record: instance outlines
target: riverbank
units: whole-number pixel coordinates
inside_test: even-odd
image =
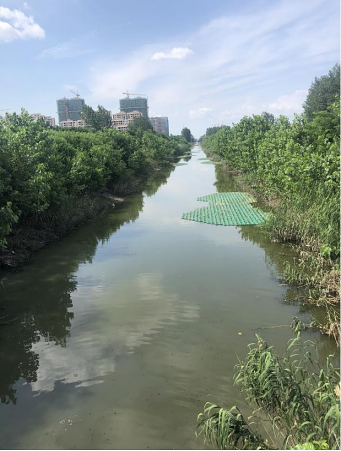
[[[270,195],[256,177],[251,174],[246,174],[235,168],[223,166],[222,170],[233,176],[238,187],[253,194],[267,211],[267,220],[261,227],[273,242],[291,245],[298,258],[292,262],[286,264],[283,274],[283,282],[292,284],[300,289],[301,293],[299,300],[303,305],[307,304],[317,306],[324,314],[324,319],[319,315],[315,316],[308,326],[319,329],[322,333],[334,338],[336,342],[340,347],[340,312],[339,308],[340,298],[340,273],[339,258],[332,259],[330,255],[322,255],[321,250],[322,244],[311,234],[302,232],[305,223],[309,222],[309,212],[301,211],[284,201],[278,196]],[[221,157],[209,149],[203,147],[207,156],[214,160],[226,163]]]
[[[310,321],[310,309],[292,301],[295,291],[279,282],[284,262],[293,254],[288,246],[271,242],[258,226],[220,227],[180,219],[183,213],[199,206],[196,198],[214,192],[238,191],[233,179],[222,171],[222,165],[203,164],[201,148],[197,147],[187,164],[184,158],[172,171],[155,171],[142,191],[126,196],[124,203],[106,212],[37,252],[30,262],[18,271],[7,271],[0,274],[1,316],[17,320],[0,329],[0,351],[3,369],[0,373],[2,444],[5,449],[57,449],[86,448],[89,444],[97,449],[113,448],[128,449],[196,449],[204,447],[195,437],[196,419],[210,392],[216,400],[225,399],[243,410],[247,408],[232,380],[237,355],[243,357],[256,332],[281,354],[291,336],[289,324],[295,315],[303,322]],[[322,364],[326,355],[336,353],[335,342],[310,329],[303,334],[318,345]],[[131,423],[136,424],[137,434],[127,434]]]
[[[53,242],[60,239],[89,221],[103,214],[117,205],[125,201],[124,197],[133,193],[142,191],[148,181],[160,168],[157,164],[154,167],[149,169],[145,175],[113,185],[110,189],[104,188],[96,192],[80,196],[68,196],[61,206],[47,210],[37,218],[33,218],[14,227],[11,233],[6,239],[7,242],[6,247],[0,248],[0,268],[5,269],[16,268],[28,262],[35,252]],[[172,170],[172,165],[168,164],[164,169]]]
[[[48,244],[61,238],[78,227],[108,210],[115,207],[115,203],[118,199],[111,193],[107,191],[85,195],[80,197],[70,197],[65,200],[62,206],[53,210],[47,211],[40,217],[14,228],[8,237],[6,247],[0,250],[0,268],[15,268],[27,262],[36,251],[44,247]]]
[[[50,242],[55,240],[111,207],[113,202],[110,196],[117,193],[124,194],[137,190],[145,178],[156,169],[169,165],[176,160],[177,156],[190,152],[190,144],[181,136],[170,136],[154,133],[150,124],[148,129],[138,128],[130,132],[121,132],[107,127],[99,131],[89,128],[81,131],[70,129],[51,130],[41,121],[34,122],[24,110],[21,115],[7,114],[6,121],[0,121],[0,135],[2,145],[0,163],[0,266],[14,267],[26,261],[32,253]]]

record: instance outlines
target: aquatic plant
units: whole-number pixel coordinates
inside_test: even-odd
[[[206,441],[221,449],[339,449],[340,441],[340,373],[333,365],[331,356],[327,358],[323,368],[312,356],[312,341],[302,341],[300,329],[301,323],[297,319],[293,324],[297,335],[289,341],[286,354],[282,357],[278,356],[273,347],[269,346],[260,336],[256,335],[257,342],[249,345],[249,350],[244,361],[239,361],[234,378],[234,382],[246,396],[246,402],[252,409],[252,415],[246,419],[237,407],[227,408],[210,403],[206,403],[204,411],[198,415],[197,436],[204,435]]]

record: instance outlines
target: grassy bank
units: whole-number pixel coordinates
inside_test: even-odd
[[[119,132],[113,129],[106,129],[95,131],[91,129],[75,130],[60,130],[50,129],[42,122],[33,122],[25,111],[19,116],[15,114],[6,116],[6,121],[0,121],[0,266],[15,266],[27,260],[31,253],[48,243],[64,235],[86,221],[100,214],[114,203],[113,194],[120,195],[139,190],[142,183],[154,169],[169,165],[178,156],[190,151],[190,145],[183,137],[160,135],[148,130],[138,127],[131,132]]]
[[[305,112],[301,115],[297,115],[293,121],[283,116],[277,118],[267,113],[242,118],[239,123],[207,130],[206,134],[201,140],[202,145],[207,154],[220,159],[225,163],[228,170],[233,170],[241,182],[260,196],[271,208],[264,229],[274,241],[293,244],[300,255],[294,267],[288,267],[286,280],[309,289],[306,302],[313,303],[326,309],[326,323],[316,325],[324,332],[333,336],[340,343],[339,311],[340,245],[340,197],[339,193],[340,179],[340,111],[339,84],[330,82],[339,79],[340,67],[336,66],[322,81],[328,80],[326,85],[321,92],[321,79],[316,79],[311,88],[305,106]]]

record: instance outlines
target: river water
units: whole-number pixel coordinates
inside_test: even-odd
[[[295,292],[278,281],[284,259],[293,258],[289,248],[269,241],[256,226],[222,227],[181,220],[181,214],[201,206],[196,197],[214,192],[236,190],[233,179],[219,166],[202,163],[203,153],[197,145],[190,160],[169,170],[155,172],[142,193],[129,196],[123,204],[37,253],[30,263],[17,272],[0,273],[0,314],[21,316],[14,324],[0,327],[0,447],[7,449],[200,449],[205,446],[195,435],[196,418],[207,400],[245,407],[243,398],[232,384],[233,369],[238,357],[245,357],[248,343],[254,341],[254,334],[258,333],[281,352],[291,335],[288,327],[272,329],[268,326],[290,324],[293,315],[308,321],[309,315],[296,303],[291,301]],[[331,343],[310,332],[309,337],[319,342],[322,352],[329,352]]]

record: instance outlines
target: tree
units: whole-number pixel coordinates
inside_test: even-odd
[[[194,140],[194,138],[192,134],[191,133],[190,129],[186,127],[184,127],[181,132],[181,135],[189,142],[193,142]]]
[[[222,128],[222,126],[213,126],[215,127],[211,127],[207,128],[205,136],[209,136],[215,134],[218,130]]]
[[[170,137],[154,133],[148,119],[139,120],[138,135],[122,133],[112,128],[106,128],[104,119],[108,116],[108,112],[100,107],[96,112],[90,107],[86,107],[84,113],[95,127],[88,128],[81,132],[76,129],[49,129],[43,121],[33,121],[27,112],[22,110],[21,114],[6,114],[6,120],[0,120],[0,262],[2,248],[6,246],[6,239],[14,227],[23,227],[30,221],[30,225],[43,223],[46,217],[54,217],[59,208],[70,200],[96,192],[100,189],[128,181],[138,174],[144,174],[146,167],[169,162],[174,155],[179,155],[182,146],[190,145],[181,137]],[[142,127],[146,127],[148,131],[143,131]]]
[[[336,96],[340,97],[340,66],[341,65],[337,64],[329,71],[328,75],[321,76],[320,79],[316,77],[309,90],[307,98],[303,106],[306,115],[309,120],[312,120],[314,117],[314,113],[321,111],[325,111],[335,100]]]
[[[148,131],[153,131],[153,128],[149,118],[139,117],[134,119],[134,121],[130,123],[127,129],[128,132],[133,135],[141,135],[142,137],[143,132]]]
[[[83,108],[81,115],[87,126],[94,128],[96,130],[100,130],[104,128],[109,128],[112,126],[111,113],[103,107],[99,105],[96,112],[92,107],[85,105]]]

